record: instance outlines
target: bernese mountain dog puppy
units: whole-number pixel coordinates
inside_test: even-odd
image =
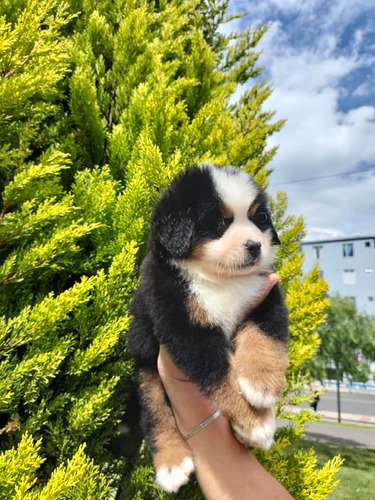
[[[175,491],[186,482],[194,467],[190,449],[178,430],[157,370],[159,344],[164,344],[175,363],[199,388],[202,394],[212,399],[222,414],[228,418],[237,437],[245,445],[268,449],[272,444],[276,425],[273,405],[282,393],[287,362],[288,314],[280,285],[275,285],[263,303],[253,308],[265,285],[265,276],[272,271],[275,248],[280,242],[271,220],[266,194],[247,173],[230,166],[219,167],[206,163],[189,168],[177,175],[158,200],[152,216],[149,243],[149,252],[142,264],[140,282],[131,302],[132,319],[128,339],[129,349],[135,359],[142,411],[141,422],[145,437],[153,453],[157,484],[166,491]]]

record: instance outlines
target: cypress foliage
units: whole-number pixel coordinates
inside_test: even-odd
[[[85,0],[0,2],[0,128],[1,190],[0,239],[0,498],[40,499],[63,498],[109,498],[111,487],[120,487],[116,498],[169,498],[155,487],[148,452],[143,449],[128,461],[110,451],[109,442],[117,433],[117,425],[125,412],[132,382],[132,363],[123,347],[129,320],[127,306],[137,280],[138,265],[145,252],[148,222],[154,200],[174,175],[191,163],[202,161],[231,164],[248,170],[262,187],[267,187],[268,165],[276,151],[267,149],[267,138],[283,126],[261,107],[272,91],[265,81],[259,81],[256,46],[267,27],[260,26],[226,36],[219,34],[218,25],[226,20],[227,1],[203,1]],[[305,422],[314,418],[307,410],[296,415],[283,411],[285,403],[296,404],[309,397],[300,393],[306,380],[302,366],[315,353],[319,340],[314,328],[324,320],[326,286],[316,271],[302,277],[300,247],[304,221],[285,214],[287,199],[282,192],[272,204],[282,242],[277,263],[291,313],[291,342],[287,389],[277,411],[291,423],[278,433],[276,445],[268,452],[256,452],[261,462],[282,482],[295,498],[324,499],[332,489],[340,461],[337,457],[319,469],[313,452],[294,451],[289,448],[303,436]],[[178,496],[182,499],[203,498],[193,480]],[[238,85],[254,78],[252,86],[234,104],[231,99]]]

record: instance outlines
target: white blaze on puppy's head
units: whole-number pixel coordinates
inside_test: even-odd
[[[216,188],[220,197],[225,204],[231,207],[237,216],[243,216],[247,219],[247,213],[249,206],[256,198],[258,194],[258,190],[251,178],[250,175],[233,167],[226,167],[220,168],[210,165],[209,167]]]

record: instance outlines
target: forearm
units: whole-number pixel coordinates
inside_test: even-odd
[[[232,432],[229,423],[225,418],[221,417],[214,421],[206,428],[188,440],[189,445],[192,449],[196,464],[197,477],[203,493],[208,500],[244,500],[248,499],[257,500],[286,500],[292,498],[287,492],[259,463],[252,454],[239,443]]]
[[[195,459],[197,477],[201,488],[207,500],[244,500],[248,499],[257,500],[286,500],[291,498],[284,488],[258,463],[254,456],[239,443],[233,434],[229,422],[221,415],[206,427],[187,440]],[[197,387],[189,381],[172,379],[164,375],[163,380],[167,392],[173,391],[172,405],[178,427],[184,436],[216,411],[211,401],[202,397]]]

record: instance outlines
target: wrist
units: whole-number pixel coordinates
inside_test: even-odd
[[[204,449],[214,441],[220,441],[222,447],[225,449],[231,439],[235,439],[229,421],[221,414],[215,418],[206,426],[190,436],[186,440],[188,444],[195,453]]]

